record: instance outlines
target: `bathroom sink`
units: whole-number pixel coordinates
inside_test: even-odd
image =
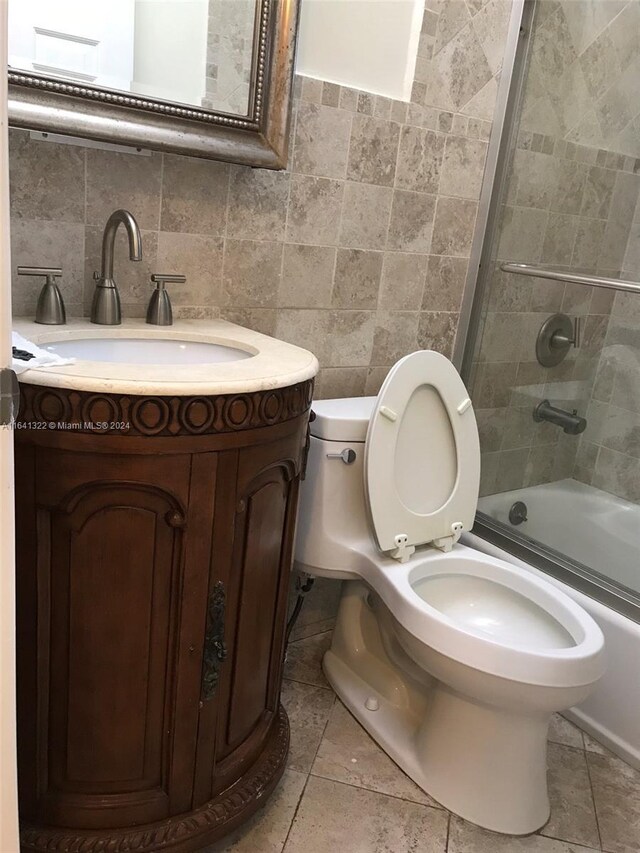
[[[135,364],[173,365],[227,363],[251,358],[255,353],[238,348],[214,343],[170,339],[116,338],[90,338],[60,341],[55,343],[43,344],[43,348],[65,358],[74,358],[87,361]]]

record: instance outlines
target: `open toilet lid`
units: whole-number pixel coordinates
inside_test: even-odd
[[[391,369],[378,395],[368,427],[365,449],[365,488],[372,522],[380,549],[401,560],[407,559],[417,545],[432,542],[447,551],[464,531],[472,528],[477,506],[480,469],[479,442],[474,412],[465,386],[452,363],[438,352],[424,350],[408,355]]]

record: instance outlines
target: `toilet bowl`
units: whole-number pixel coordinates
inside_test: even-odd
[[[452,364],[437,352],[423,351],[405,357],[390,372],[378,396],[315,402],[307,474],[302,486],[295,559],[299,571],[345,581],[331,647],[324,657],[323,668],[336,693],[380,745],[417,784],[447,809],[487,829],[517,835],[538,830],[550,816],[546,777],[546,741],[550,716],[585,699],[603,672],[604,639],[598,626],[584,610],[556,587],[511,565],[459,544],[460,533],[473,525],[478,496],[479,445],[474,413],[465,387]]]

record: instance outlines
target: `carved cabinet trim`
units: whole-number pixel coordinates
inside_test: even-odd
[[[61,388],[22,384],[18,431],[27,431],[62,424],[74,433],[141,436],[215,435],[272,426],[301,416],[309,410],[314,382],[309,380],[293,386],[243,394],[202,396],[139,396],[79,391]]]

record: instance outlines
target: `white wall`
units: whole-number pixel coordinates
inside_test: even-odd
[[[208,10],[208,0],[135,0],[135,11],[134,81],[131,89],[137,93],[200,106],[205,91],[205,75]]]
[[[410,97],[425,0],[302,0],[297,59],[297,73],[345,85],[382,95],[408,101]]]

